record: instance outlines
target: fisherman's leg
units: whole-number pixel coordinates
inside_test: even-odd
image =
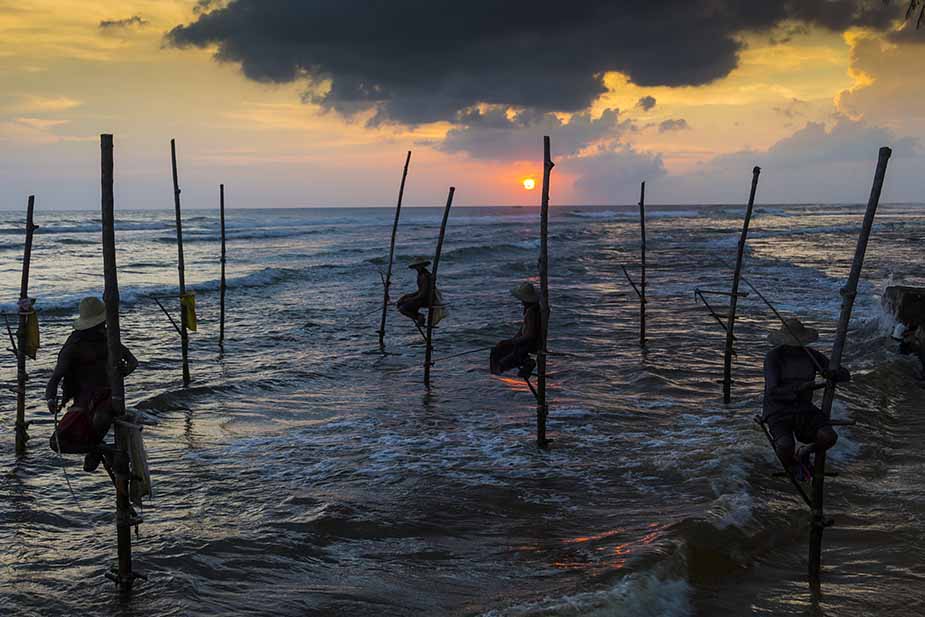
[[[825,415],[820,409],[814,407],[814,411],[799,415],[796,436],[802,442],[808,444],[804,451],[813,452],[825,451],[834,446],[837,441],[838,437]]]
[[[822,452],[826,451],[834,446],[838,440],[838,436],[834,429],[830,426],[823,426],[817,430],[815,443],[810,446],[814,452]]]
[[[790,468],[796,463],[795,456],[795,449],[796,445],[793,432],[793,420],[791,415],[786,417],[771,418],[767,421],[768,429],[772,437],[774,448],[781,461]]]
[[[510,340],[502,340],[493,347],[490,353],[490,373],[496,375],[503,373],[503,370],[501,366],[501,359],[508,355],[512,347],[512,344]]]

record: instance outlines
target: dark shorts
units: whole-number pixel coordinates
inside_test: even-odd
[[[785,439],[795,437],[797,441],[808,444],[815,443],[818,430],[831,425],[821,410],[814,407],[814,409],[791,414],[782,414],[773,416],[767,420],[767,425],[775,444],[781,439]]]

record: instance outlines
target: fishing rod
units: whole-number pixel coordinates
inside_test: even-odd
[[[483,351],[490,350],[494,348],[494,346],[487,346],[454,354],[435,359],[431,362],[434,364],[439,361],[442,361],[450,359]]]
[[[800,340],[789,325],[773,305],[767,300],[763,294],[748,281],[744,276],[740,279],[747,284],[756,294],[770,309],[783,325],[783,326],[810,358],[820,374],[828,380],[828,371],[823,368],[815,356]]]

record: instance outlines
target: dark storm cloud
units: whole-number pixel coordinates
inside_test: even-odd
[[[217,47],[216,59],[239,64],[246,76],[257,81],[281,83],[304,79],[314,83],[330,79],[330,91],[320,94],[314,91],[306,98],[346,114],[375,107],[379,113],[373,122],[392,121],[414,123],[453,119],[460,111],[479,103],[560,111],[584,110],[605,90],[603,74],[619,70],[640,86],[676,86],[704,84],[726,76],[737,64],[742,44],[738,35],[745,31],[769,32],[784,21],[838,30],[855,25],[883,28],[904,9],[878,0],[664,0],[660,2],[598,0],[564,3],[548,0],[451,0],[392,0],[384,3],[365,0],[233,0],[222,7],[209,2],[194,21],[168,32],[166,43],[178,47]]]
[[[641,108],[645,111],[648,111],[652,109],[656,106],[656,101],[655,97],[651,96],[646,96],[639,99],[636,106]]]
[[[475,158],[495,160],[525,160],[534,158],[538,145],[538,135],[550,135],[557,156],[571,156],[590,145],[604,139],[613,139],[633,128],[629,121],[620,121],[618,110],[607,109],[596,119],[586,112],[572,114],[567,122],[561,121],[555,114],[525,110],[509,116],[505,108],[492,108],[484,112],[473,110],[460,114],[456,121],[462,126],[451,129],[437,148],[449,153],[464,152]]]
[[[102,30],[110,30],[134,27],[145,27],[149,22],[137,15],[135,15],[128,18],[115,20],[101,20],[98,27]]]
[[[691,129],[689,125],[685,119],[681,118],[677,119],[668,119],[659,123],[658,128],[659,133]]]

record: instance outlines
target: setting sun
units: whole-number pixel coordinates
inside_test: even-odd
[[[535,180],[532,178],[525,178],[522,183],[525,190],[533,190],[535,187]]]

